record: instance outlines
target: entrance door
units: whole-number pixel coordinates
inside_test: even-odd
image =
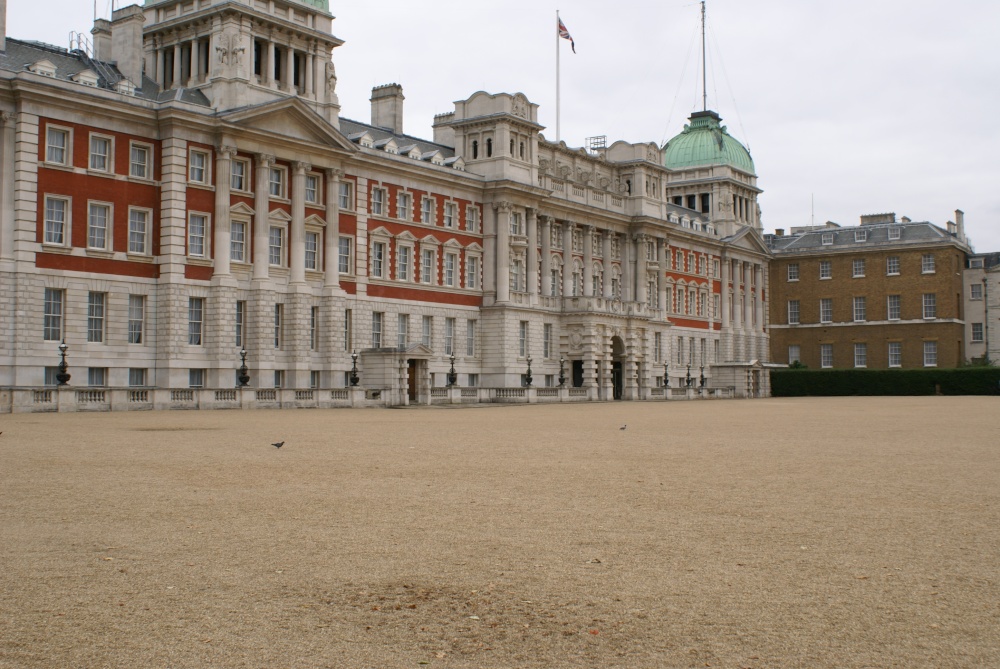
[[[417,392],[417,359],[408,359],[408,398],[410,402],[414,402],[418,399]]]
[[[612,374],[613,396],[613,400],[621,400],[623,396],[623,386],[622,363],[619,361],[612,361]]]
[[[583,387],[583,360],[574,360],[572,363],[572,387],[577,388]]]

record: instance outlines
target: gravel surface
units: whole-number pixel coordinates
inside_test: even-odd
[[[338,668],[627,667],[1000,667],[1000,457],[996,397],[783,399],[447,409],[154,412],[0,416],[0,667],[334,667]]]

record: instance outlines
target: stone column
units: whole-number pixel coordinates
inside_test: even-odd
[[[335,168],[330,168],[325,171],[326,181],[326,231],[324,248],[325,268],[325,286],[329,288],[340,288],[339,277],[339,187],[340,179],[343,175],[343,171]]]
[[[573,263],[572,242],[574,225],[568,221],[564,221],[563,226],[563,292],[563,297],[570,297],[573,293],[573,280],[572,271]]]
[[[627,232],[622,237],[621,252],[622,282],[621,286],[622,294],[622,302],[634,301],[635,260],[633,252],[634,246],[631,236]],[[633,188],[638,187],[634,183]]]
[[[302,73],[304,80],[304,95],[307,97],[313,97],[313,85],[314,63],[315,57],[310,47],[310,51],[305,56],[304,61],[304,65],[302,69]]]
[[[541,296],[551,296],[551,284],[550,280],[551,270],[551,228],[552,218],[548,216],[541,216],[541,254],[540,269],[541,275],[540,279],[541,291]]]
[[[266,279],[268,275],[269,207],[269,171],[275,160],[274,155],[261,154],[257,156],[255,191],[255,207],[253,243],[253,279],[258,280]]]
[[[753,330],[753,296],[754,292],[752,286],[752,262],[745,262],[743,266],[744,276],[744,331],[749,335]]]
[[[494,205],[496,210],[496,269],[496,288],[497,302],[509,302],[510,298],[510,224],[511,204],[507,202],[501,202]]]
[[[174,44],[173,59],[173,71],[172,75],[171,88],[176,88],[180,87],[183,81],[181,72],[182,66],[182,51],[181,44],[179,41]]]
[[[732,318],[732,328],[734,332],[742,329],[743,320],[742,319],[742,296],[740,286],[741,272],[740,274],[741,261],[734,260],[732,276],[733,311]]]
[[[190,68],[190,73],[189,82],[195,84],[199,83],[200,57],[200,40],[196,38],[190,42],[191,47]]]
[[[644,304],[647,302],[647,272],[646,251],[647,237],[643,234],[638,234],[634,236],[635,244],[636,254],[635,271],[636,275],[635,280],[635,301]]]
[[[0,171],[3,175],[0,179],[0,262],[13,259],[14,232],[16,226],[14,201],[15,185],[15,138],[16,114],[8,112],[0,112]]]
[[[669,252],[669,243],[667,239],[661,239],[658,243],[659,247],[657,255],[658,261],[657,279],[658,291],[658,307],[664,312],[664,320],[668,319],[669,308],[667,303],[666,292],[667,284],[665,274],[667,267],[667,259]]]
[[[612,285],[611,281],[612,277],[612,237],[616,234],[610,230],[606,230],[602,236],[602,251],[604,271],[602,277],[602,294],[605,299],[612,299]]]
[[[720,258],[721,276],[721,292],[720,296],[721,306],[721,326],[724,332],[730,328],[730,301],[731,289],[729,285],[731,271],[731,260],[727,257]]]
[[[156,81],[162,88],[166,88],[165,57],[164,47],[160,46],[156,48],[156,69],[155,73]]]
[[[757,297],[756,312],[756,324],[754,329],[757,334],[762,334],[764,330],[764,316],[763,281],[762,264],[753,264],[756,288],[755,293]]]
[[[266,43],[266,67],[264,68],[265,76],[265,83],[270,87],[275,87],[275,45],[272,39],[268,39]]]
[[[286,89],[290,94],[294,94],[296,90],[294,83],[294,67],[295,53],[290,43],[285,51],[286,56],[285,69]]]
[[[231,234],[230,215],[231,159],[237,152],[236,147],[227,145],[218,146],[216,152],[215,177],[215,206],[214,221],[215,229],[213,246],[214,264],[214,275],[220,277],[230,275]]]
[[[539,277],[538,270],[538,231],[537,210],[533,208],[528,208],[526,214],[528,245],[526,257],[527,268],[526,269],[527,291],[531,297],[533,303],[538,294]]]
[[[593,297],[593,246],[595,229],[593,225],[587,225],[583,227],[584,232],[583,236],[584,252],[583,271],[584,275],[583,282],[583,295],[589,297]]]
[[[294,167],[292,181],[291,205],[292,217],[290,235],[291,264],[290,283],[305,283],[305,269],[304,265],[305,249],[305,231],[304,227],[305,213],[305,190],[306,172],[312,167],[307,162],[295,162]]]

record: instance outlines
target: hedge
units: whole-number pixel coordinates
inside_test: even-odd
[[[771,395],[777,397],[810,396],[904,395],[1000,395],[1000,367],[970,367],[950,369],[870,370],[860,369],[832,370],[771,370]]]

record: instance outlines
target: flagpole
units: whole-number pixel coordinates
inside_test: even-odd
[[[560,142],[560,46],[559,42],[561,38],[559,33],[560,19],[558,9],[557,11],[556,51],[556,142]]]

